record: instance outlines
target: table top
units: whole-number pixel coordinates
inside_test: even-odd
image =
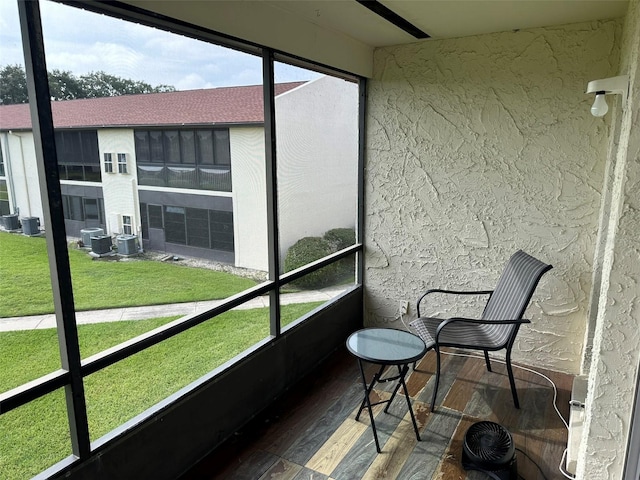
[[[422,339],[411,333],[401,330],[386,328],[368,328],[352,333],[347,340],[346,345],[349,351],[358,358],[373,363],[391,365],[411,363],[420,359],[426,352],[426,346]]]

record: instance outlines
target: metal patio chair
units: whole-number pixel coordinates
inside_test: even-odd
[[[520,250],[511,256],[493,291],[458,291],[438,289],[429,289],[417,300],[417,310],[418,318],[410,323],[416,334],[423,339],[428,349],[434,348],[436,355],[436,375],[430,411],[434,411],[440,375],[441,362],[440,355],[440,347],[454,347],[464,349],[483,350],[487,369],[492,371],[488,352],[506,349],[506,364],[515,408],[520,408],[511,364],[511,351],[520,326],[531,321],[522,318],[539,281],[543,274],[553,268]],[[454,318],[445,319],[422,317],[420,313],[420,303],[429,295],[435,293],[466,295],[489,295],[488,299],[480,319]]]

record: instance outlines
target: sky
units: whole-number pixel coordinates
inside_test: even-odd
[[[146,82],[152,85],[171,85],[179,90],[183,90],[242,85],[262,84],[262,60],[258,57],[151,28],[47,1],[40,1],[47,66],[49,71],[56,69],[69,71],[78,76],[94,71],[102,71],[115,76]],[[0,0],[0,67],[17,64],[24,65],[17,6],[17,0]],[[276,82],[306,80],[316,77],[316,73],[280,64],[275,66]]]

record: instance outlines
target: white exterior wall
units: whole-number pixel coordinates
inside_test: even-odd
[[[584,94],[587,81],[616,75],[621,21],[604,21],[424,42],[376,50],[375,75],[369,83],[365,177],[365,250],[366,324],[403,327],[398,320],[400,307],[410,301],[409,317],[415,317],[415,301],[426,288],[462,287],[467,290],[493,288],[508,257],[519,248],[555,266],[541,281],[526,316],[533,322],[521,329],[513,354],[516,361],[564,372],[579,373],[591,286],[592,270],[611,116],[595,119],[589,111],[593,98]],[[442,305],[428,314],[472,314]]]
[[[605,239],[599,303],[592,350],[582,443],[578,459],[577,479],[594,480],[622,479],[631,424],[640,357],[640,184],[640,0],[631,0],[625,22],[622,43],[620,69],[614,75],[630,75],[629,99],[624,109],[620,109],[620,96],[608,96],[609,105],[617,105],[613,118],[617,115],[620,123],[610,139],[611,147],[608,160],[612,178],[608,198],[603,201],[603,221],[601,227],[607,229],[602,235]]]
[[[277,97],[275,103],[276,115],[279,225],[281,258],[285,257],[288,248],[301,238],[309,236],[321,236],[328,230],[334,228],[355,228],[357,200],[358,110],[358,85],[326,76],[310,82]]]
[[[140,235],[140,228],[141,224],[139,202],[137,187],[137,170],[135,160],[135,147],[133,129],[98,129],[98,145],[102,175],[102,184],[107,234],[114,235],[123,233],[122,226],[122,215],[131,216],[132,224],[132,234]],[[118,173],[117,153],[127,153],[127,174]],[[104,153],[112,153],[113,173],[105,173],[104,162]]]
[[[2,134],[4,138],[3,143],[6,180],[9,192],[10,207],[13,213],[19,213],[19,217],[39,217],[42,227],[45,227],[37,168],[34,142],[32,132],[7,132]],[[19,212],[14,211],[14,206],[18,208]]]
[[[263,127],[230,128],[230,144],[232,168],[232,188],[234,217],[235,264],[239,267],[257,270],[268,271],[268,262],[266,189],[265,144]]]

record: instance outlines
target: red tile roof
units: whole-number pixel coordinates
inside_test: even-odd
[[[55,128],[107,127],[134,126],[236,124],[263,123],[263,85],[256,85],[196,90],[87,99],[51,102]],[[28,103],[12,105],[0,106],[0,130],[21,129],[31,129],[31,121]],[[305,82],[289,82],[275,85],[275,94],[279,95],[303,84]]]

